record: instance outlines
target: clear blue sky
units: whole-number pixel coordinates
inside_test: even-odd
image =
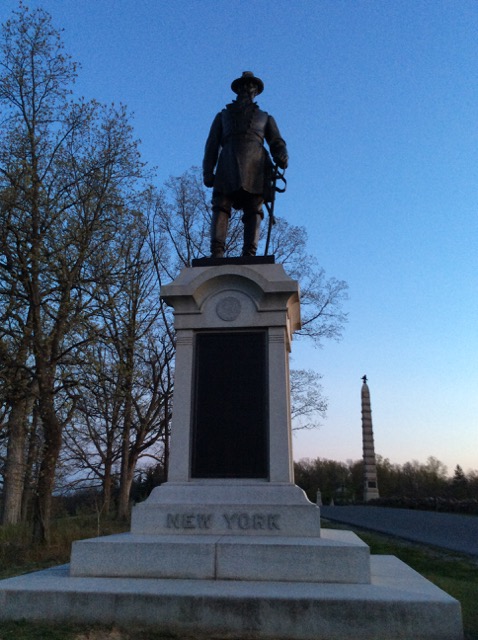
[[[399,463],[435,456],[452,470],[457,463],[467,469],[478,469],[478,215],[478,2],[474,0],[295,0],[25,0],[27,6],[46,8],[64,30],[66,49],[82,64],[77,92],[104,102],[124,102],[135,115],[134,125],[146,162],[158,168],[158,183],[201,163],[204,144],[213,116],[232,96],[229,83],[244,70],[252,70],[266,82],[258,104],[275,116],[289,148],[288,191],[277,203],[277,213],[307,228],[311,250],[330,276],[346,280],[350,286],[349,321],[343,342],[327,344],[318,351],[297,340],[293,347],[293,367],[313,368],[324,374],[324,390],[329,399],[328,419],[319,430],[295,437],[295,457],[324,457],[340,460],[361,458],[360,387],[364,372],[369,378],[377,453]],[[1,0],[0,18],[3,23],[17,2]]]

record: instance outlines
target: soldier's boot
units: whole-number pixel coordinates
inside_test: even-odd
[[[259,239],[262,216],[258,213],[253,213],[243,217],[244,227],[244,243],[242,252],[242,256],[254,256],[256,255]]]
[[[216,258],[222,258],[224,254],[228,228],[229,224],[229,213],[221,209],[213,208],[211,227],[211,257]]]

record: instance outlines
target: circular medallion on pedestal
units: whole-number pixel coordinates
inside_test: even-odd
[[[241,303],[238,298],[231,296],[223,298],[217,303],[216,308],[216,313],[221,320],[228,321],[232,321],[238,318],[241,312]]]

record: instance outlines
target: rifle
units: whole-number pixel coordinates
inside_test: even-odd
[[[270,203],[266,202],[264,203],[268,212],[269,217],[267,237],[264,255],[268,255],[268,251],[269,247],[272,228],[276,221],[274,216],[275,196],[276,192],[281,193],[286,192],[287,183],[285,176],[285,170],[281,171],[276,163],[273,168],[272,177],[272,194]],[[277,184],[278,179],[284,184],[283,188],[279,188]]]

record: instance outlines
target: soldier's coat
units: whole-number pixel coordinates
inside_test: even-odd
[[[281,136],[274,118],[260,109],[256,103],[242,104],[236,101],[226,106],[214,119],[206,144],[203,165],[204,177],[214,178],[213,186],[215,191],[223,194],[230,195],[243,190],[252,194],[262,195],[265,201],[271,201],[271,183],[272,161],[263,144],[265,139],[273,156],[287,148]]]

